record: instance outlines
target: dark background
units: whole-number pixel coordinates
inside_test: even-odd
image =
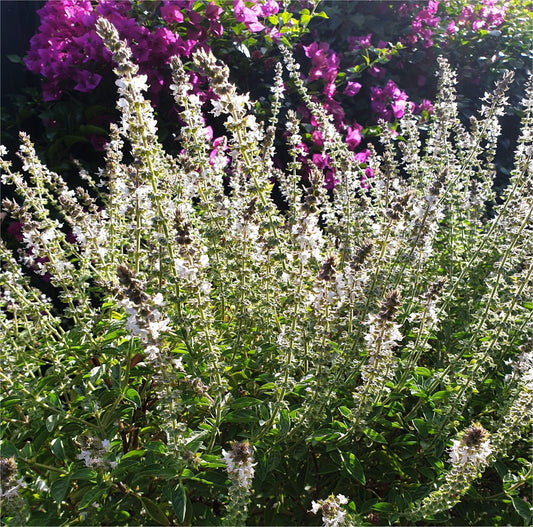
[[[1,106],[7,105],[9,94],[19,93],[24,87],[29,85],[38,86],[40,81],[35,75],[26,70],[22,64],[14,64],[6,56],[11,55],[17,55],[22,58],[29,48],[29,41],[36,32],[40,22],[36,11],[44,5],[45,1],[25,0],[0,0],[0,50],[1,56],[0,73],[1,87],[0,85]]]

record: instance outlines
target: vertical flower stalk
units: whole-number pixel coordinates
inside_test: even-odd
[[[452,446],[449,451],[451,466],[442,485],[413,508],[407,518],[412,521],[431,519],[437,513],[451,508],[457,504],[473,482],[488,463],[493,450],[490,441],[488,432],[478,423],[473,423],[462,435],[460,439],[453,440]]]
[[[522,436],[524,430],[530,432],[533,424],[533,354],[531,346],[533,341],[530,341],[521,348],[522,352],[518,356],[512,365],[514,372],[510,379],[512,381],[516,375],[518,379],[514,399],[501,419],[492,438],[493,449],[499,455],[504,455],[513,442]]]
[[[21,495],[20,490],[26,486],[22,477],[17,479],[18,468],[14,457],[8,458],[0,458],[0,500],[2,517],[7,516],[12,516],[12,525],[19,525],[27,524],[28,518],[29,520],[27,503]]]
[[[141,341],[145,343],[146,359],[150,361],[157,361],[160,355],[160,348],[161,344],[159,339],[161,332],[167,329],[169,321],[161,312],[158,308],[162,305],[163,299],[161,293],[152,298],[144,291],[144,285],[142,281],[136,278],[128,265],[123,263],[117,267],[117,274],[122,287],[118,293],[121,298],[121,302],[129,316],[126,326],[133,336],[139,337]]]
[[[386,384],[393,376],[396,366],[393,353],[395,347],[402,338],[399,325],[394,321],[400,304],[400,294],[398,290],[389,290],[381,304],[379,313],[375,315],[370,315],[368,321],[370,328],[365,337],[367,344],[367,360],[361,371],[361,383],[357,388],[354,395],[355,401],[355,408],[353,409],[354,421],[352,428],[354,432],[364,421],[373,404],[377,403],[385,393],[391,392]]]
[[[227,513],[224,524],[230,526],[237,526],[244,525],[247,517],[247,512],[253,478],[254,476],[253,449],[247,440],[241,443],[233,441],[231,450],[228,452],[222,449],[223,457],[230,482],[228,497]]]

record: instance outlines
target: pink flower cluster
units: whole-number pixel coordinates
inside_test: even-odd
[[[378,117],[387,121],[401,118],[404,114],[408,97],[406,93],[399,89],[397,85],[390,79],[383,88],[376,86],[370,88],[371,107]]]
[[[234,0],[233,3],[236,21],[243,22],[251,32],[259,32],[267,29],[258,19],[277,14],[279,10],[279,4],[274,0],[266,0],[263,4],[259,3],[254,3],[248,8],[243,0]],[[279,37],[279,35],[276,31],[276,34],[271,36]]]
[[[433,46],[434,42],[431,37],[433,36],[433,28],[439,26],[440,18],[437,14],[439,1],[430,0],[426,7],[417,12],[412,21],[411,26],[411,33],[404,38],[399,40],[403,43],[410,46],[414,46],[417,42],[421,42],[423,48],[429,48]],[[399,16],[406,16],[419,7],[417,4],[402,4],[399,9]]]
[[[416,4],[402,4],[398,11],[400,17],[406,17],[415,14],[411,24],[411,32],[400,41],[409,46],[414,46],[419,42],[424,49],[434,46],[434,35],[441,30],[440,26],[445,25],[445,35],[453,35],[461,29],[470,29],[475,32],[483,29],[488,30],[499,26],[505,21],[506,5],[502,0],[484,0],[464,6],[455,18],[443,17],[439,16],[438,11],[441,2],[446,9],[451,5],[449,0],[442,2],[435,0],[430,0],[426,6],[417,12],[420,6]]]
[[[143,24],[134,11],[134,4],[125,0],[53,0],[48,2],[38,11],[41,21],[39,32],[30,40],[30,49],[24,60],[29,71],[43,76],[43,97],[45,101],[52,101],[60,98],[64,89],[71,89],[83,92],[89,92],[95,89],[102,79],[102,73],[110,70],[112,66],[111,56],[94,30],[96,18],[103,16],[113,24],[132,49],[133,56],[140,69],[140,73],[148,76],[152,99],[170,81],[166,66],[173,55],[189,57],[192,51],[201,47],[208,48],[208,38],[220,38],[225,31],[221,19],[224,9],[212,1],[199,4],[193,0],[163,0],[158,11],[148,23]],[[233,0],[234,20],[244,23],[251,32],[261,31],[266,28],[259,20],[278,12],[279,6],[276,0]],[[272,38],[276,37],[276,28],[267,28]]]
[[[321,81],[325,84],[322,90],[323,99],[322,103],[332,116],[337,129],[345,134],[345,140],[350,150],[355,150],[361,143],[363,139],[363,125],[355,121],[349,123],[345,123],[345,112],[340,102],[333,97],[337,91],[337,81],[343,55],[332,50],[328,43],[313,42],[307,46],[302,46],[305,56],[310,59],[310,68],[306,79],[308,82]],[[388,122],[401,118],[404,114],[406,105],[409,104],[413,113],[432,112],[432,106],[430,102],[425,100],[419,105],[409,102],[407,94],[398,87],[392,80],[388,80],[383,87],[377,86],[370,87],[370,105],[376,120],[383,119]],[[327,155],[321,152],[312,154],[311,159],[316,166],[324,170],[326,185],[330,188],[336,185],[335,170],[330,165],[330,160]],[[348,52],[366,49],[372,46],[371,42],[372,34],[361,36],[347,36]],[[350,97],[356,96],[362,88],[362,83],[350,80],[344,82],[343,95]],[[314,149],[321,150],[324,144],[321,132],[315,128],[311,134]],[[356,161],[362,164],[367,164],[370,152],[366,149],[354,155]],[[384,76],[384,71],[380,68],[373,66],[368,69],[369,76],[381,78]],[[308,120],[312,126],[316,127],[317,123],[305,108],[298,108],[303,117]],[[366,177],[372,177],[372,170],[367,165],[366,170]],[[377,47],[383,49],[387,48],[387,43],[380,41]],[[307,159],[301,158],[304,167]]]
[[[457,24],[464,27],[470,27],[474,31],[478,31],[482,29],[488,30],[500,26],[505,20],[506,7],[504,3],[500,6],[497,6],[497,0],[483,0],[480,5],[468,5],[463,8],[457,20]]]

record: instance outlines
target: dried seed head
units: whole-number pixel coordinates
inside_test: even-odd
[[[75,190],[78,198],[80,202],[84,205],[88,207],[90,207],[94,205],[94,200],[86,190],[81,187],[77,187]]]
[[[322,266],[318,275],[318,280],[330,281],[334,279],[336,274],[336,266],[338,260],[337,256],[333,255],[328,255]]]
[[[429,289],[425,295],[425,297],[427,301],[431,301],[433,300],[439,295],[443,288],[446,282],[446,278],[444,277],[439,277],[437,280],[430,285]]]
[[[253,457],[253,450],[247,439],[241,443],[237,442],[232,442],[232,447],[231,454],[235,463],[239,463],[246,464],[252,461]]]
[[[381,305],[380,310],[378,314],[378,318],[383,321],[392,321],[398,309],[400,302],[400,295],[399,291],[394,289],[387,292],[383,301]]]
[[[176,233],[176,242],[181,245],[189,245],[192,241],[190,234],[190,227],[189,223],[180,210],[176,209],[174,220],[174,226]]]
[[[335,510],[336,510],[336,506],[335,504],[328,501],[324,501],[322,504],[322,509],[323,515],[327,517],[328,516]]]
[[[19,207],[17,203],[13,201],[6,198],[5,197],[2,201],[2,206],[8,213],[13,214],[14,211]]]
[[[133,276],[133,272],[126,263],[122,263],[117,266],[117,275],[121,284],[127,287],[129,287],[134,279]]]
[[[407,192],[400,196],[398,200],[392,203],[390,208],[386,210],[385,214],[392,220],[396,221],[400,219],[407,205],[412,197],[412,192]]]
[[[147,300],[148,296],[144,291],[144,287],[142,282],[134,277],[134,273],[127,264],[123,263],[117,266],[117,275],[122,286],[126,288],[125,294],[130,300],[136,304],[141,304]]]
[[[248,203],[245,209],[244,210],[244,217],[245,221],[248,221],[253,215],[256,210],[257,198],[253,197]]]
[[[305,213],[314,213],[317,211],[317,207],[318,199],[316,196],[311,193],[306,193],[306,195],[304,198],[304,202],[302,205],[302,211]]]
[[[351,261],[351,267],[354,269],[358,269],[371,252],[373,248],[373,242],[366,240],[361,243],[361,245],[357,247]]]
[[[448,174],[448,168],[445,167],[438,175],[431,185],[428,191],[430,196],[437,196],[439,195],[444,184],[444,182]]]
[[[486,437],[488,433],[483,427],[480,423],[475,423],[462,435],[462,441],[466,447],[478,447],[483,441]]]
[[[16,475],[17,471],[17,467],[14,456],[9,458],[0,458],[0,481],[6,481],[12,479]]]
[[[398,221],[401,217],[401,213],[403,212],[403,207],[400,206],[399,203],[394,203],[391,207],[385,211],[385,215],[390,219],[394,221]]]
[[[317,212],[321,194],[321,190],[322,176],[319,170],[315,166],[310,163],[311,169],[309,176],[310,186],[304,189],[305,196],[301,207],[303,212],[312,214]]]
[[[533,339],[531,339],[524,344],[519,347],[521,348],[519,348],[522,353],[531,353],[533,350]]]
[[[366,258],[372,251],[374,244],[369,240],[365,240],[355,249],[355,253],[352,259],[352,264],[362,264]]]

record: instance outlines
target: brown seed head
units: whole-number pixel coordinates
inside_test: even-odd
[[[0,458],[0,480],[5,481],[10,479],[17,474],[17,467],[14,456],[9,458]]]
[[[328,255],[326,259],[322,265],[321,269],[318,275],[318,280],[330,281],[334,279],[336,272],[336,268],[335,268],[337,261],[337,257],[334,255]]]
[[[398,309],[400,302],[400,294],[398,290],[393,289],[387,292],[383,301],[381,305],[380,310],[377,317],[383,321],[392,321]]]
[[[487,432],[480,423],[475,423],[462,435],[462,442],[468,447],[475,447],[479,446],[487,435]]]
[[[248,463],[252,460],[253,454],[253,450],[247,439],[241,443],[237,442],[236,441],[232,442],[232,451],[231,449],[232,456],[235,462],[244,464]]]

